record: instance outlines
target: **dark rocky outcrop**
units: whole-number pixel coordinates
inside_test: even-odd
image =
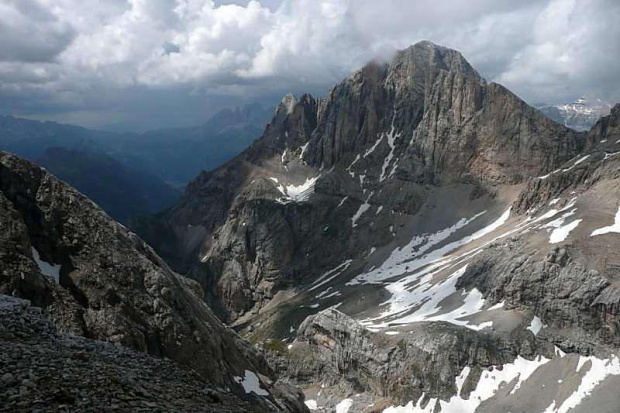
[[[535,254],[523,254],[513,245],[511,249],[503,245],[496,245],[486,251],[468,267],[465,274],[459,281],[458,288],[477,288],[494,302],[506,301],[511,308],[532,308],[546,326],[544,338],[568,352],[575,352],[587,355],[594,354],[608,357],[609,349],[620,346],[620,335],[617,327],[620,320],[620,296],[615,285],[603,274],[587,269],[572,259],[570,250],[557,247],[553,247],[545,259],[541,259]]]
[[[96,341],[77,336],[59,334],[55,326],[43,317],[40,308],[31,306],[31,302],[0,294],[0,411],[13,412],[30,412],[34,410],[59,411],[113,410],[120,411],[203,411],[229,413],[253,410],[249,403],[239,399],[235,394],[214,386],[194,371],[182,369],[170,360],[152,357],[113,343]]]
[[[259,411],[275,409],[305,411],[299,395],[292,393],[290,399],[279,401],[270,396],[271,401],[245,394],[235,377],[243,377],[246,370],[262,374],[264,385],[273,388],[272,394],[289,392],[274,385],[276,378],[265,361],[252,347],[219,321],[202,300],[201,290],[194,282],[176,274],[137,236],[111,219],[91,201],[44,170],[11,154],[0,153],[0,261],[2,265],[0,276],[0,292],[30,300],[62,331],[94,339],[114,342],[155,356],[168,358],[187,368],[193,369],[215,386],[230,388],[244,398],[251,400]],[[58,284],[40,268],[45,263],[60,266]]]

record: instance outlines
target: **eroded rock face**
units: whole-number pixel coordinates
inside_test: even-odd
[[[11,154],[0,153],[0,260],[2,264],[0,292],[31,300],[62,331],[100,340],[117,342],[138,351],[169,358],[184,366],[194,369],[214,386],[228,387],[248,398],[235,377],[244,375],[245,370],[262,374],[265,382],[274,388],[276,378],[263,358],[231,330],[222,325],[196,292],[202,292],[196,283],[176,274],[137,236],[111,219],[88,199],[44,170]],[[278,402],[270,396],[271,402],[255,397],[258,410],[278,409],[304,411],[300,398]],[[58,283],[52,278],[50,267],[55,268],[58,275]]]
[[[500,365],[510,362],[519,354],[532,358],[537,354],[552,354],[552,347],[540,342],[532,334],[515,334],[511,336],[501,337],[475,331],[447,323],[420,323],[395,335],[371,332],[351,318],[335,309],[327,309],[307,318],[300,326],[286,360],[278,365],[282,374],[301,386],[321,382],[325,388],[341,387],[344,393],[369,393],[388,399],[393,404],[403,404],[421,397],[448,399],[457,392],[454,379],[467,366],[474,366],[474,374],[470,374],[464,388],[475,388],[481,372],[489,366]]]
[[[436,185],[474,185],[479,189],[474,196],[492,192],[490,185],[521,183],[529,176],[547,173],[582,151],[586,137],[555,123],[499,85],[486,82],[458,52],[423,41],[399,53],[389,64],[369,64],[336,85],[325,99],[285,97],[263,136],[245,152],[217,170],[201,174],[188,188],[184,197],[176,206],[137,227],[139,232],[179,271],[198,281],[204,289],[207,301],[225,321],[233,321],[247,313],[257,311],[279,291],[296,288],[347,259],[353,259],[390,241],[400,217],[416,215]],[[305,188],[300,196],[295,188]]]
[[[620,336],[617,330],[619,301],[620,295],[607,277],[594,270],[589,270],[572,260],[570,250],[557,247],[551,249],[544,261],[533,254],[519,254],[519,248],[509,249],[497,246],[488,250],[468,267],[466,273],[459,281],[459,288],[477,288],[495,302],[505,301],[512,307],[520,307],[533,308],[547,327],[544,333],[547,339],[566,351],[584,354],[594,354],[607,355],[610,348],[617,347],[620,343]]]

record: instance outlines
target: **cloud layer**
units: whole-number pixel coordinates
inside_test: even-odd
[[[524,0],[517,2],[489,0],[304,0],[220,2],[201,0],[4,0],[0,5],[0,108],[1,112],[52,117],[64,114],[84,123],[108,123],[122,116],[144,116],[150,109],[171,114],[170,124],[190,122],[218,108],[241,100],[270,99],[287,91],[323,91],[353,70],[372,59],[381,58],[422,39],[458,49],[489,79],[501,82],[530,102],[561,102],[588,92],[612,101],[620,101],[620,3],[616,0]],[[154,97],[174,102],[174,106],[153,102]],[[183,112],[189,115],[181,121],[173,117]]]

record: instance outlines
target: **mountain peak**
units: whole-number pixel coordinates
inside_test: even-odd
[[[284,110],[286,114],[290,114],[292,112],[295,105],[298,101],[298,99],[291,93],[287,93],[283,98],[277,110],[279,112],[283,110]]]
[[[443,70],[459,72],[467,76],[473,76],[481,78],[477,72],[459,51],[435,44],[427,40],[423,40],[414,44],[403,50],[399,51],[391,63],[392,65],[406,63],[419,65],[426,64],[431,68],[435,68]]]
[[[610,103],[604,101],[591,95],[584,95],[570,103],[555,105],[540,105],[536,107],[547,116],[557,122],[578,131],[588,131],[600,118],[608,115],[612,107]]]

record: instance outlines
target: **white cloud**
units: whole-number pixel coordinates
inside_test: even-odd
[[[571,0],[500,2],[493,0],[444,1],[372,0],[285,0],[281,2],[188,0],[5,0],[0,6],[0,35],[5,35],[0,48],[0,104],[6,113],[10,104],[26,106],[48,105],[47,110],[87,109],[83,104],[100,110],[96,95],[122,96],[122,89],[136,87],[217,96],[228,95],[260,97],[285,91],[324,90],[344,76],[373,58],[385,58],[398,49],[423,39],[459,49],[485,76],[501,82],[529,101],[569,99],[587,91],[612,100],[620,99],[618,76],[620,72],[620,4],[615,0],[593,0],[587,3]]]
[[[515,52],[510,66],[499,77],[499,81],[520,91],[531,99],[543,100],[551,96],[566,97],[585,91],[600,95],[611,92],[611,99],[619,99],[618,79],[620,72],[620,59],[618,59],[620,48],[620,27],[617,23],[620,18],[620,4],[614,1],[594,0],[586,4],[575,0],[553,0],[537,17],[533,25],[531,41]]]

